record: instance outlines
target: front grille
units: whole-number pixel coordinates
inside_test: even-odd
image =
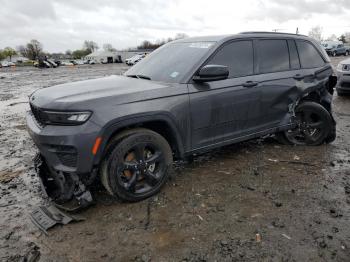
[[[47,117],[44,111],[43,111],[39,108],[30,103],[30,105],[31,111],[37,123],[42,127],[44,127],[46,122],[47,122]]]

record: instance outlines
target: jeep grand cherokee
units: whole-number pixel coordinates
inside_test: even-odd
[[[167,180],[174,158],[180,159],[226,145],[275,133],[278,140],[286,144],[305,145],[318,145],[335,140],[335,124],[331,112],[332,95],[336,80],[328,56],[318,43],[306,36],[280,33],[247,32],[233,35],[189,38],[171,42],[159,48],[130,69],[122,76],[111,76],[98,79],[63,84],[37,90],[29,97],[31,109],[26,116],[29,132],[39,150],[48,171],[40,175],[46,190],[51,190],[51,197],[58,202],[64,202],[74,197],[79,198],[96,179],[100,178],[104,186],[109,193],[127,201],[136,201],[144,199],[158,192]]]

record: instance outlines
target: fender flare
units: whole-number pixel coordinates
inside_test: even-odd
[[[102,129],[98,137],[102,137],[102,141],[98,151],[94,158],[94,165],[98,165],[100,162],[105,152],[105,149],[109,141],[115,133],[121,130],[130,126],[156,121],[162,121],[166,123],[171,129],[172,135],[175,139],[177,148],[181,159],[184,155],[185,150],[184,147],[183,139],[174,119],[170,113],[166,112],[152,112],[148,113],[143,113],[132,115],[130,115],[113,120],[106,124]]]

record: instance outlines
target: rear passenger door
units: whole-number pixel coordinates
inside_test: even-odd
[[[289,94],[297,91],[296,83],[298,77],[301,73],[301,68],[298,56],[296,45],[294,40],[282,39],[259,39],[255,41],[255,46],[257,53],[257,79],[261,93],[261,100],[262,106],[261,117],[265,125],[266,129],[288,124],[288,119],[287,114],[289,109],[289,105],[292,101]]]

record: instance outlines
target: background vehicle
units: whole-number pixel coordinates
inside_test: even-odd
[[[350,59],[347,59],[340,62],[337,67],[337,72],[338,82],[336,87],[337,93],[339,96],[348,95],[350,94]]]
[[[329,44],[325,49],[327,53],[328,54],[332,56],[343,55],[347,55],[349,54],[349,50],[344,46],[345,45],[341,43],[339,44]]]
[[[59,66],[52,60],[49,59],[45,61],[47,62],[52,66],[50,67],[56,68]]]
[[[140,54],[136,55],[132,57],[125,60],[125,62],[127,65],[131,65],[130,66],[135,64],[145,57],[145,55],[143,54]]]
[[[9,67],[9,65],[8,61],[1,61],[0,63],[2,67]]]
[[[57,201],[63,202],[77,196],[81,200],[84,193],[75,191],[91,184],[97,174],[108,192],[126,201],[138,201],[157,193],[167,180],[174,158],[179,159],[206,152],[218,147],[275,133],[282,143],[300,145],[318,145],[335,140],[335,122],[331,113],[332,95],[336,80],[329,58],[317,42],[305,36],[289,34],[248,32],[235,35],[191,38],[174,41],[159,48],[127,71],[124,76],[112,76],[104,78],[66,84],[41,89],[33,93],[30,98],[31,111],[27,115],[28,130],[44,159],[44,163],[57,172],[45,173],[42,177],[44,185],[59,180],[57,174],[63,176],[66,183],[51,184],[48,188],[56,188],[54,195]]]
[[[69,61],[61,61],[61,65],[64,66],[74,66],[74,64]]]
[[[79,65],[84,65],[85,64],[83,60],[75,60],[76,64]]]

